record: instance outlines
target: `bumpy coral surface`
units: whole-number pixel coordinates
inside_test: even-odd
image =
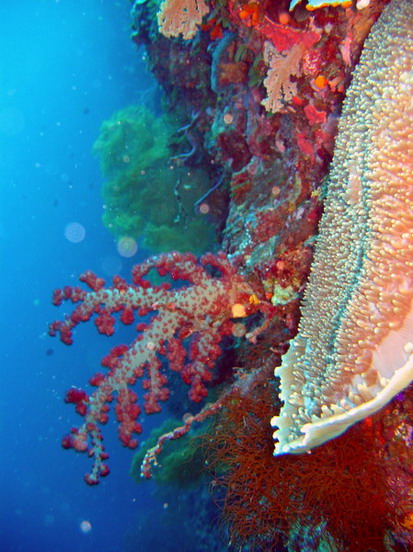
[[[412,305],[413,301],[412,277],[413,271],[413,135],[410,130],[413,113],[413,3],[409,0],[393,0],[375,25],[365,45],[344,104],[316,251],[305,296],[299,332],[276,374],[281,377],[281,397],[285,403],[280,415],[273,419],[273,424],[279,428],[275,433],[277,453],[303,452],[341,433],[350,425],[378,410],[413,379]]]

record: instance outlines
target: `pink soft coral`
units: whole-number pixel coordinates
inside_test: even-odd
[[[100,426],[108,421],[109,405],[116,395],[115,411],[119,424],[119,437],[123,445],[133,449],[138,445],[135,436],[143,430],[137,420],[141,411],[136,394],[130,387],[143,377],[142,386],[147,391],[143,398],[145,412],[149,414],[160,411],[160,402],[168,400],[169,394],[166,376],[161,359],[166,358],[172,371],[179,372],[183,381],[190,387],[189,396],[192,401],[199,402],[207,395],[206,383],[211,380],[214,364],[221,352],[220,343],[223,337],[232,333],[232,318],[244,317],[257,310],[259,303],[251,288],[223,253],[217,255],[205,254],[198,263],[194,256],[171,253],[152,258],[133,268],[133,285],[116,276],[111,287],[105,287],[104,281],[89,271],[79,278],[88,285],[91,291],[69,286],[55,291],[53,301],[57,306],[68,300],[78,304],[71,314],[63,320],[51,323],[50,335],[58,334],[65,344],[72,345],[72,330],[80,323],[93,318],[99,333],[111,336],[115,329],[114,312],[124,324],[131,324],[136,317],[154,313],[149,325],[141,323],[137,325],[138,335],[130,346],[117,345],[101,363],[110,370],[106,374],[98,373],[88,382],[98,388],[90,395],[74,387],[67,392],[65,400],[76,405],[76,411],[85,419],[79,428],[73,428],[63,440],[63,446],[81,452],[87,451],[94,459],[92,471],[84,477],[88,484],[97,484],[100,476],[108,475],[109,470],[105,462],[107,455],[103,447]],[[174,281],[185,281],[189,284],[172,290],[168,282],[156,287],[145,278],[153,268],[163,277],[169,275]]]

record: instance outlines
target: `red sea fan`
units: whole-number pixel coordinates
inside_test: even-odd
[[[209,454],[208,463],[215,475],[214,488],[224,488],[225,494],[223,513],[233,545],[249,544],[251,550],[275,550],[278,543],[288,544],[291,550],[317,551],[322,544],[335,541],[336,550],[354,552],[373,550],[379,552],[387,550],[385,542],[397,524],[393,507],[395,490],[392,474],[392,461],[383,446],[381,416],[390,416],[384,412],[353,427],[344,434],[308,454],[273,457],[273,441],[268,421],[276,399],[275,384],[270,382],[271,368],[260,372],[254,385],[249,387],[248,393],[239,392],[238,397],[232,396],[219,418],[213,431],[213,437],[205,443]],[[404,531],[410,519],[407,514],[404,518]],[[406,490],[399,488],[400,492],[406,494]],[[408,550],[403,547],[394,550]]]

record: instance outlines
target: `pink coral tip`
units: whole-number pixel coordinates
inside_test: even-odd
[[[100,467],[100,476],[103,477],[107,477],[105,476],[109,475],[110,471],[109,467],[106,464],[102,463]]]
[[[99,479],[95,476],[90,474],[85,474],[84,479],[87,484],[91,486],[97,485],[99,483]]]

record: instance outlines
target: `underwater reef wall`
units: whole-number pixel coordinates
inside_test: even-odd
[[[306,424],[341,416],[355,404],[368,404],[392,379],[392,373],[410,359],[411,247],[411,195],[412,145],[408,130],[411,119],[412,0],[340,2],[235,1],[140,0],[132,4],[133,40],[145,48],[149,66],[163,93],[163,115],[173,129],[161,157],[176,167],[206,173],[210,183],[194,187],[192,216],[216,228],[215,252],[200,259],[176,253],[161,255],[135,267],[131,285],[116,276],[111,287],[89,272],[81,278],[91,291],[69,286],[55,293],[55,304],[68,300],[78,304],[63,321],[52,323],[51,332],[70,345],[72,328],[94,316],[100,333],[114,335],[117,315],[124,324],[132,324],[137,316],[152,316],[147,324],[138,323],[132,346],[116,346],[102,363],[110,370],[91,379],[95,392],[72,391],[66,396],[86,422],[62,441],[64,446],[95,457],[89,484],[108,474],[99,426],[106,424],[112,399],[116,396],[121,443],[134,448],[139,431],[136,382],[143,380],[147,413],[158,411],[161,400],[170,414],[184,415],[183,424],[166,433],[144,456],[142,474],[147,477],[160,466],[164,447],[171,441],[191,433],[192,426],[210,417],[203,440],[212,486],[222,502],[229,549],[308,551],[410,550],[413,545],[413,397],[409,375],[373,409],[366,408],[355,425],[339,436],[356,418],[329,434],[322,427],[313,442],[305,443]],[[270,418],[278,428],[276,452],[299,452],[328,441],[307,454],[275,456]],[[122,223],[124,191],[115,185],[114,220]],[[187,402],[170,406],[185,385],[199,409]],[[312,265],[299,332],[300,304]],[[380,366],[367,370],[372,346]],[[327,369],[316,371],[318,353]],[[192,232],[182,219],[178,232]],[[168,279],[161,287],[152,283],[159,277]],[[128,224],[141,223],[132,211]],[[163,185],[176,187],[159,173]],[[173,372],[180,372],[180,381],[173,384]],[[395,334],[400,327],[406,330],[400,339]],[[183,128],[182,140],[172,136]],[[386,351],[377,347],[385,340]],[[365,321],[374,318],[372,329]],[[182,202],[174,195],[175,207]]]
[[[181,97],[193,108],[201,105],[205,88],[211,91],[201,117],[205,128],[203,145],[225,176],[229,207],[221,240],[226,251],[245,262],[241,270],[256,279],[275,309],[267,336],[258,339],[258,353],[250,348],[241,359],[248,371],[264,366],[269,358],[276,366],[285,341],[295,330],[298,318],[297,308],[309,269],[318,222],[326,200],[326,215],[322,222],[319,248],[306,297],[304,313],[312,311],[276,374],[281,377],[281,395],[273,400],[280,413],[275,417],[277,452],[295,451],[287,443],[303,441],[302,427],[317,427],[318,417],[327,420],[309,448],[341,432],[352,423],[371,415],[410,383],[409,363],[411,335],[408,313],[411,300],[410,201],[412,151],[408,129],[411,124],[411,1],[394,2],[388,9],[369,40],[346,104],[336,156],[332,173],[328,176],[342,100],[357,66],[363,43],[387,2],[343,2],[343,8],[325,8],[329,3],[310,2],[290,12],[286,3],[236,2],[214,5],[192,41],[180,42],[180,64],[170,63],[166,80],[156,53],[157,44],[174,49],[173,43],[164,44],[162,37],[145,41],[151,66],[169,98]],[[185,88],[188,81],[178,76],[187,56],[197,60],[201,77],[194,95]],[[385,350],[374,352],[376,365],[363,376],[368,360],[368,349],[389,333]],[[411,464],[411,459],[387,471],[383,494],[390,501],[390,479]],[[357,292],[365,301],[352,315],[353,331],[344,316]],[[398,518],[399,532],[408,543],[409,507]],[[332,367],[330,382],[324,370],[317,375],[317,354]],[[394,204],[404,203],[403,221],[395,222]],[[346,400],[351,363],[355,361],[351,398]],[[332,200],[344,176],[350,188]],[[395,414],[393,426],[403,428],[404,440],[410,430]],[[329,418],[348,420],[329,433]],[[361,320],[373,315],[374,321],[370,335]],[[411,494],[395,485],[405,502],[411,504]],[[370,222],[377,210],[377,216],[384,212],[384,222]],[[409,391],[395,399],[409,405]],[[343,416],[353,405],[360,414]],[[392,464],[390,452],[378,460]],[[391,545],[382,534],[379,548]],[[135,39],[140,42],[139,25],[135,22]],[[393,524],[387,520],[378,515],[383,527]],[[339,372],[339,356],[344,370],[344,381]],[[332,391],[324,399],[319,388]],[[393,370],[406,364],[392,380]],[[271,355],[266,339],[270,340],[275,354]],[[349,205],[347,214],[342,214],[344,201]],[[374,253],[370,254],[367,243],[374,243]],[[208,63],[211,67],[209,84],[206,77]],[[324,322],[330,333],[318,330]],[[352,544],[355,550],[361,549],[361,541]],[[355,223],[358,217],[363,225],[364,231]],[[337,331],[339,317],[344,327]],[[248,484],[242,491],[248,497]],[[363,283],[367,291],[358,292]]]

